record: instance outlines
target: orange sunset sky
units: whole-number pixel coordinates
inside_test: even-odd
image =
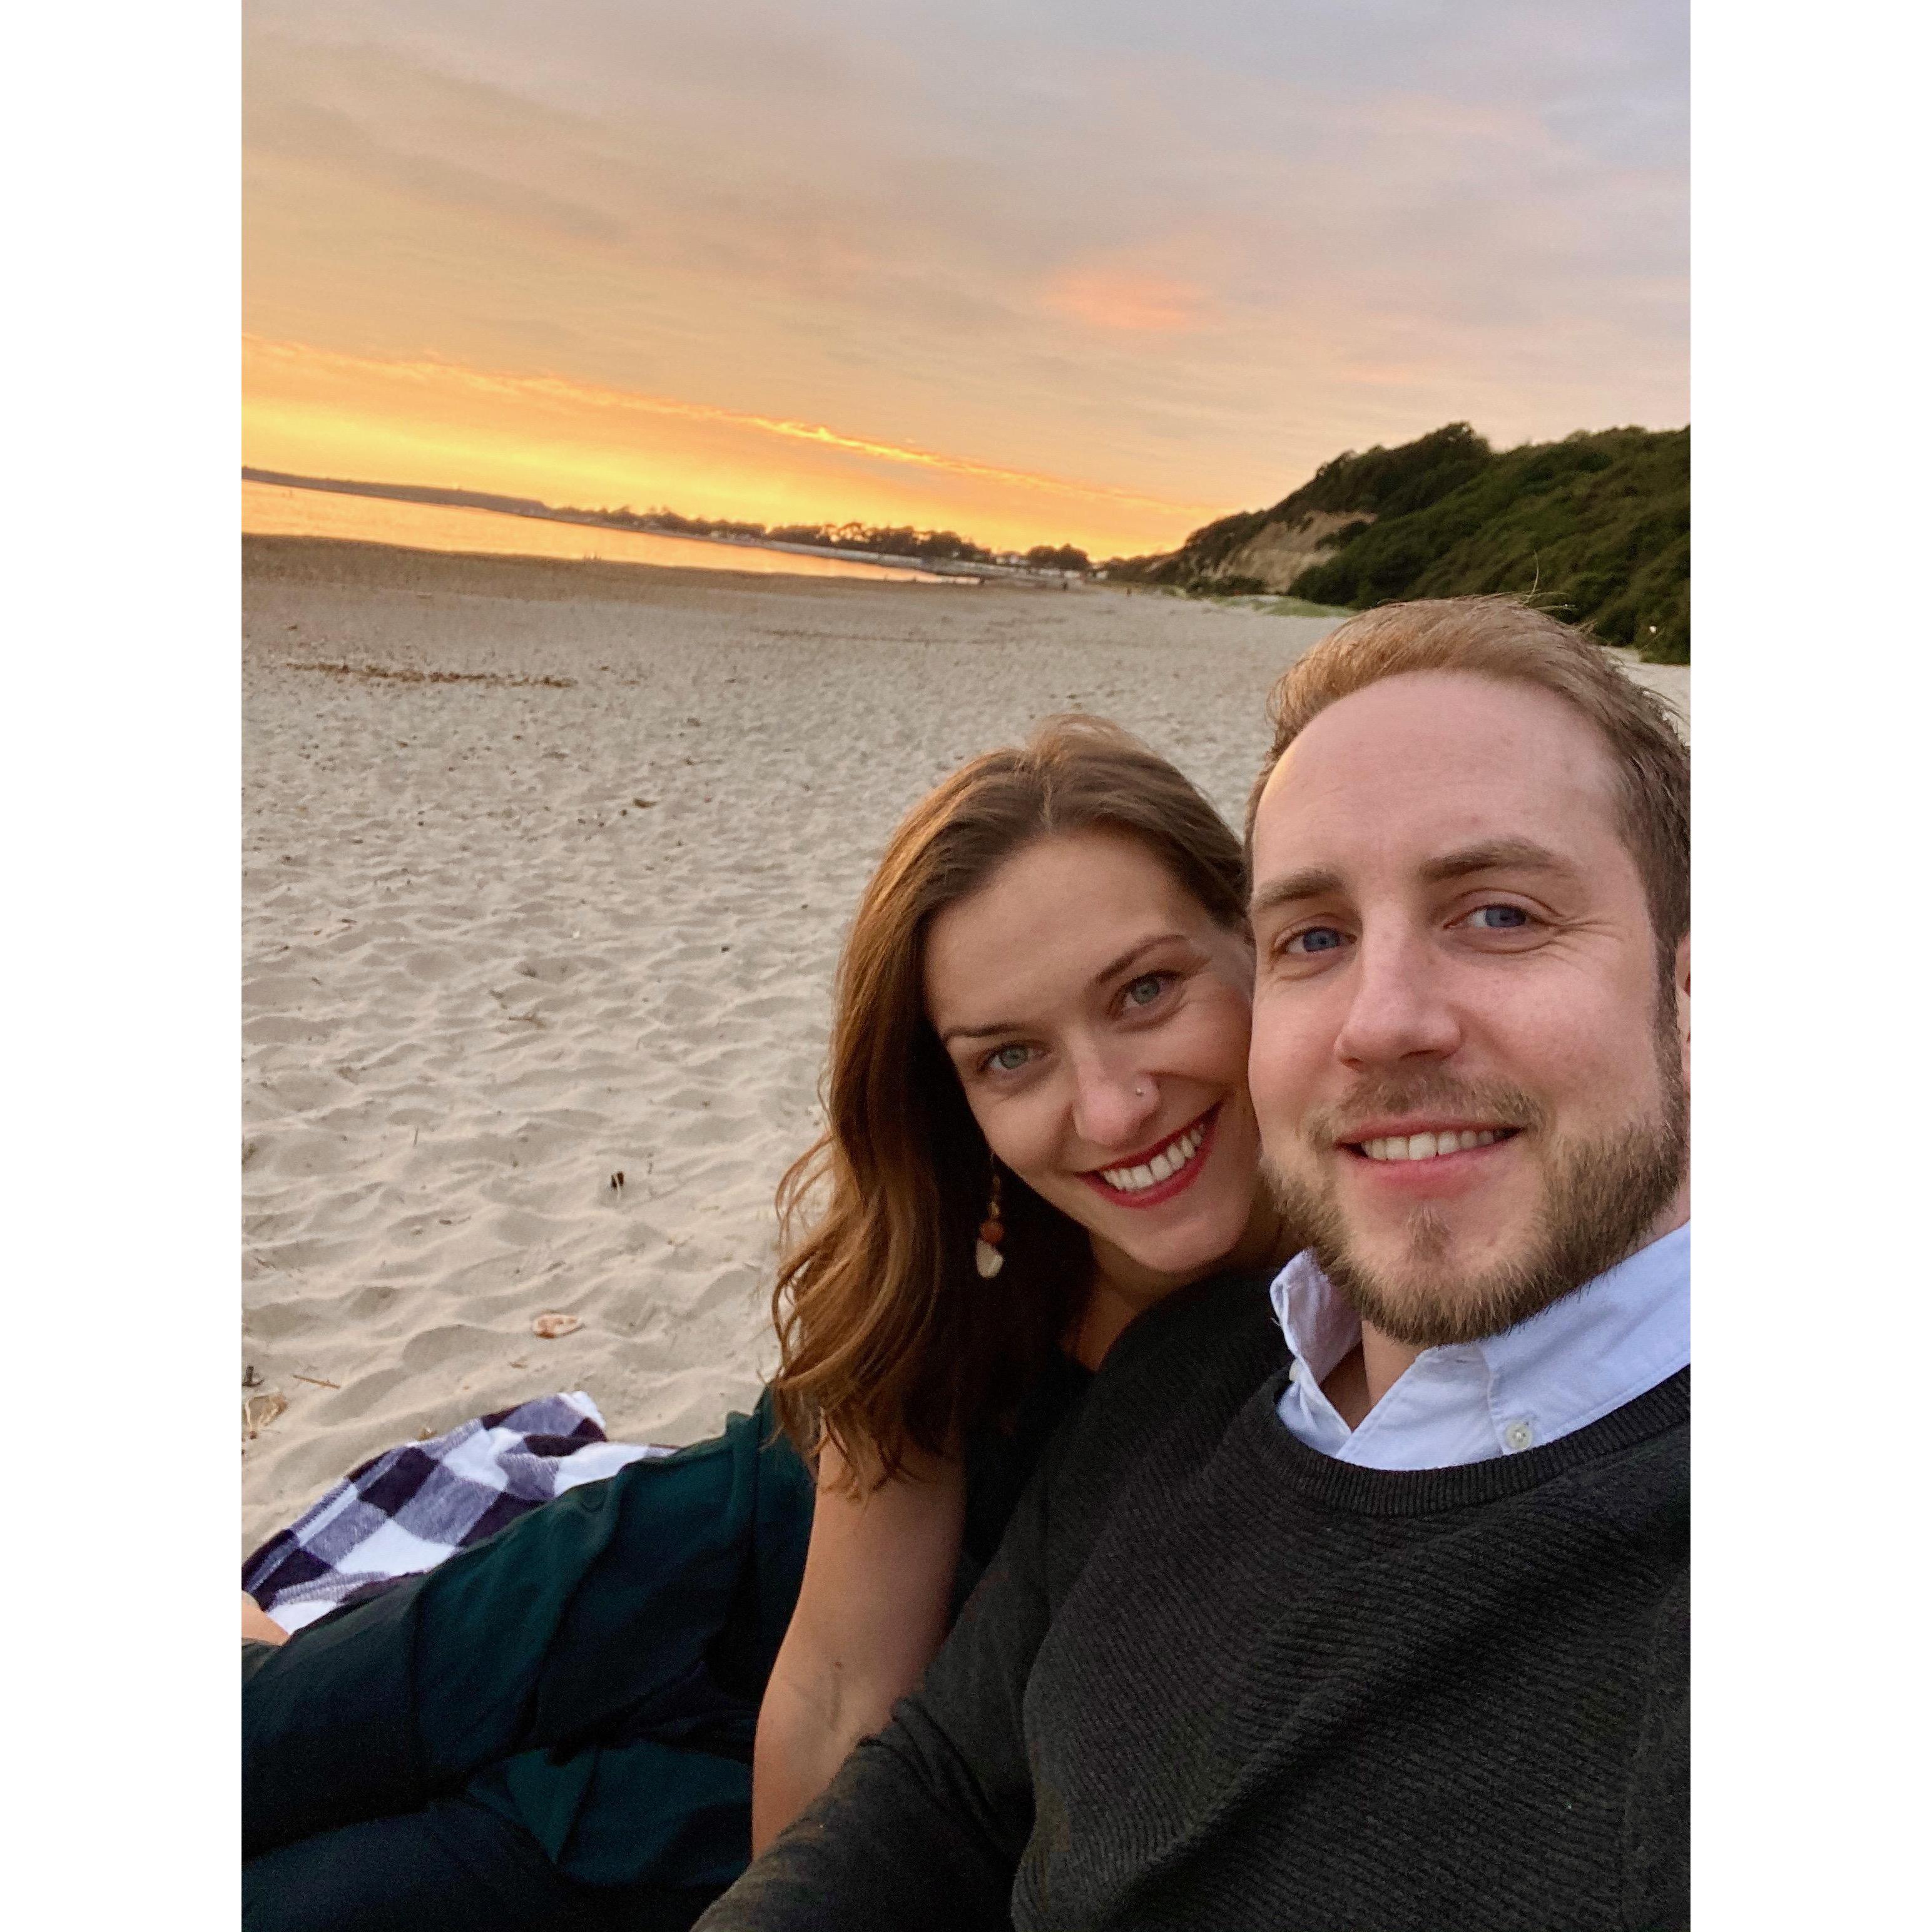
[[[585,506],[668,506],[692,514],[945,526],[999,547],[1071,540],[1097,556],[1166,548],[1210,517],[1274,501],[1331,455],[1466,418],[1499,445],[1618,424],[1687,421],[1685,26],[1681,4],[1422,0],[1212,0],[1196,9],[1129,0],[664,5],[655,0],[249,1],[245,42],[244,463],[309,474],[464,487]]]

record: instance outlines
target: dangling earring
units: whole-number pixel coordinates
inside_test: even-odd
[[[997,1276],[1003,1268],[1004,1258],[1000,1247],[1005,1231],[1001,1218],[1000,1176],[997,1167],[993,1171],[992,1188],[986,1218],[980,1225],[975,1246],[975,1263],[979,1276],[988,1280]]]

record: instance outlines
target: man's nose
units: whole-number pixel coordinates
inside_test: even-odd
[[[1443,981],[1442,964],[1424,934],[1386,932],[1364,934],[1354,964],[1352,998],[1336,1042],[1337,1056],[1358,1066],[1388,1066],[1412,1058],[1445,1058],[1460,1044],[1460,1025]]]
[[[1094,1147],[1113,1149],[1129,1147],[1159,1110],[1158,1082],[1154,1076],[1139,1070],[1132,1055],[1118,1048],[1098,1049],[1074,1055],[1074,1126],[1080,1138]]]

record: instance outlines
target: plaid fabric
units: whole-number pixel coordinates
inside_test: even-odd
[[[388,1450],[363,1464],[244,1561],[242,1586],[277,1622],[292,1632],[340,1605],[370,1597],[402,1579],[424,1573],[572,1487],[610,1476],[633,1462],[672,1454],[669,1448],[609,1443],[600,1412],[589,1395],[579,1392],[550,1396],[464,1423],[442,1436]]]

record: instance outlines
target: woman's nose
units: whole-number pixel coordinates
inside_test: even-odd
[[[1094,1147],[1110,1149],[1131,1149],[1141,1132],[1158,1112],[1160,1102],[1157,1078],[1137,1068],[1126,1057],[1096,1054],[1077,1066],[1074,1125],[1081,1138]]]

